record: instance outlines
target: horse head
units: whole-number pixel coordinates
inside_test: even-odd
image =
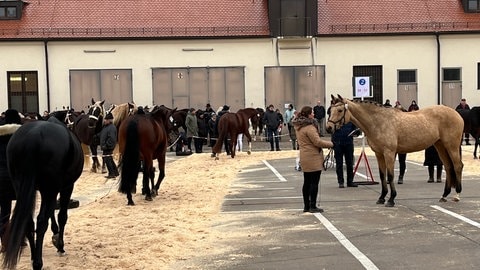
[[[88,123],[89,128],[95,128],[102,125],[103,118],[105,114],[104,104],[105,100],[101,101],[96,101],[96,103],[92,97],[92,105],[90,106],[87,114],[89,118],[89,125]]]
[[[348,106],[347,99],[337,94],[338,98],[331,95],[332,101],[331,99],[330,114],[326,125],[326,129],[328,133],[332,133],[339,129],[346,123],[350,122],[350,114],[348,111]]]

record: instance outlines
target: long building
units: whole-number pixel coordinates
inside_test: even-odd
[[[202,108],[209,102],[215,108],[227,104],[234,110],[246,107],[264,107],[270,103],[281,109],[291,102],[297,107],[316,104],[317,100],[328,105],[331,93],[351,98],[358,97],[357,80],[367,78],[369,89],[363,98],[381,102],[387,99],[398,100],[406,107],[415,99],[420,107],[437,104],[455,107],[463,96],[471,106],[477,103],[480,87],[480,0],[346,0],[338,1],[316,0],[104,0],[38,0],[32,1],[9,0],[0,2],[0,111],[11,107],[23,112],[53,111],[68,107],[81,110],[90,104],[91,99],[106,101],[106,105],[133,101],[139,105],[162,105],[181,108],[191,107]]]

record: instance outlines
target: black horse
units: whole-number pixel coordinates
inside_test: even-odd
[[[68,205],[73,191],[75,181],[79,178],[82,172],[84,160],[80,143],[73,133],[59,120],[53,117],[46,121],[36,121],[25,124],[17,130],[11,138],[7,147],[7,153],[8,167],[12,182],[17,195],[17,200],[10,224],[5,234],[6,246],[3,263],[6,268],[15,268],[21,253],[21,246],[26,236],[29,242],[33,269],[42,269],[43,264],[42,255],[43,242],[45,233],[48,227],[48,219],[54,216],[57,198],[60,194],[60,209],[58,215],[59,224],[52,224],[52,229],[57,228],[52,239],[54,245],[59,253],[64,253],[64,230],[67,220]],[[36,227],[32,216],[36,201],[36,189],[41,193],[41,204],[37,218]]]
[[[75,134],[81,142],[89,147],[93,162],[92,165],[91,172],[95,173],[100,169],[102,173],[106,172],[105,164],[100,165],[98,157],[98,147],[100,143],[99,135],[102,129],[103,125],[103,118],[105,114],[105,110],[103,106],[104,101],[97,101],[95,102],[92,97],[92,104],[89,108],[88,113],[81,115],[75,120],[73,129]]]
[[[480,137],[480,107],[476,106],[477,107],[473,107],[469,110],[458,110],[456,111],[460,114],[464,121],[464,132],[467,133],[471,134],[475,141],[474,143],[475,145],[473,155],[475,160],[476,158],[477,160],[477,149],[480,143],[479,139]]]

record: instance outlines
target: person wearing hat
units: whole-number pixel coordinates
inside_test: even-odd
[[[16,199],[16,195],[11,180],[8,170],[7,163],[7,158],[6,153],[7,145],[10,139],[17,129],[21,127],[21,119],[17,110],[10,109],[5,112],[5,116],[4,120],[5,124],[0,126],[0,210],[0,237],[4,238],[3,237],[5,230],[5,226],[8,222],[10,218],[11,211],[12,205],[12,201]]]
[[[108,112],[104,119],[104,125],[100,134],[100,145],[103,153],[102,158],[107,166],[108,174],[107,179],[116,178],[119,174],[117,167],[113,159],[113,151],[117,143],[117,130],[113,122],[113,115]]]

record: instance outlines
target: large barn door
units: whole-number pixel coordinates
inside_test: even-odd
[[[215,110],[219,107],[226,104],[230,106],[232,111],[240,109],[245,107],[245,88],[244,67],[198,67],[194,68],[159,68],[153,69],[153,92],[154,104],[158,105],[163,104],[168,107],[176,107],[180,109],[194,107],[198,109],[204,109],[206,104],[210,103]]]
[[[77,112],[82,110],[87,111],[92,99],[97,100],[101,100],[101,95],[100,72],[97,70],[70,70],[70,100],[71,108],[74,108]]]
[[[292,103],[297,110],[304,106],[315,106],[317,101],[320,100],[324,105],[325,99],[325,70],[324,66],[295,66],[291,67],[265,67],[265,106],[272,104],[283,112],[286,105]]]
[[[104,108],[109,108],[111,104],[121,104],[129,102],[133,102],[132,83],[132,70],[100,70],[101,88],[101,100],[105,100]]]

